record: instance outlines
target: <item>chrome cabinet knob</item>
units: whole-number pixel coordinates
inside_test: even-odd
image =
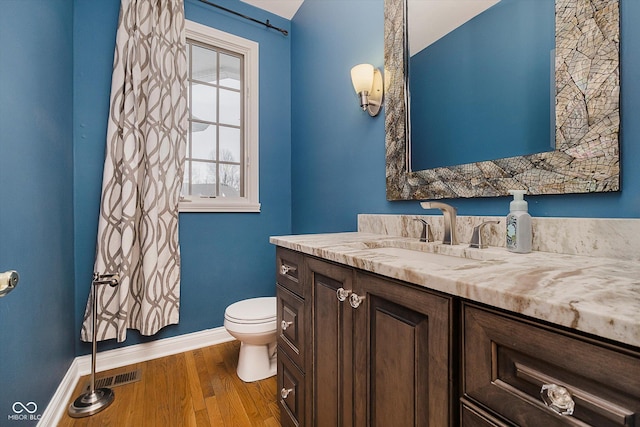
[[[283,264],[280,267],[280,272],[282,275],[286,275],[287,274],[291,271],[295,271],[296,269],[296,267],[290,266]]]
[[[284,331],[290,326],[294,323],[290,321],[288,321],[282,320],[281,325],[281,329]]]
[[[553,384],[544,384],[541,389],[540,393],[543,401],[549,408],[561,415],[572,415],[574,410],[575,404],[570,393],[567,388]]]
[[[18,272],[14,270],[11,270],[0,273],[0,297],[4,296],[13,290],[16,286],[18,284],[19,278]]]
[[[280,392],[281,397],[284,399],[286,399],[293,390],[294,389],[290,389],[282,388]]]
[[[345,301],[349,296],[352,292],[351,290],[345,290],[345,289],[341,287],[337,289],[336,292],[337,299],[341,302]]]
[[[365,298],[365,297],[357,295],[359,294],[352,293],[349,298],[350,305],[355,309],[357,309]]]

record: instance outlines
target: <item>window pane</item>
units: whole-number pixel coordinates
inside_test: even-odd
[[[240,125],[240,93],[238,92],[221,89],[220,92],[220,115],[219,119],[221,124],[226,124],[238,126]]]
[[[192,86],[192,117],[195,119],[216,122],[216,89],[210,86],[194,83]]]
[[[185,153],[187,161],[188,163],[188,161],[191,156],[191,139],[193,138],[193,134],[191,132],[187,139],[186,144],[186,151]],[[188,167],[188,164],[186,164],[185,167],[185,174]]]
[[[190,180],[190,163],[187,161],[185,164],[183,182],[181,189],[181,196],[186,196],[191,194],[189,190]]]
[[[192,58],[192,79],[214,84],[217,80],[216,75],[217,66],[216,51],[195,45],[193,45]]]
[[[236,165],[220,164],[220,196],[227,197],[237,197],[241,196],[240,191],[240,166]]]
[[[191,108],[191,82],[189,82],[189,87],[187,91],[187,105],[190,110]],[[190,111],[187,112],[190,114],[192,114],[192,112]]]
[[[240,149],[241,145],[240,134],[240,129],[224,127],[220,127],[220,160],[222,161],[235,162],[240,163],[241,156]]]
[[[240,89],[240,58],[224,54],[220,54],[220,85],[223,86],[236,89]]]
[[[192,164],[192,179],[191,188],[192,195],[199,196],[216,196],[216,164],[203,162],[193,161]]]
[[[193,122],[191,127],[192,137],[192,148],[191,157],[193,158],[211,160],[216,160],[216,126],[197,122]]]

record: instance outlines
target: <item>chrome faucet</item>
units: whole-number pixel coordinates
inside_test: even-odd
[[[444,217],[444,235],[442,243],[450,245],[457,245],[458,243],[456,232],[456,219],[457,211],[455,207],[442,202],[428,202],[420,202],[422,208],[427,210],[432,209],[440,209]]]

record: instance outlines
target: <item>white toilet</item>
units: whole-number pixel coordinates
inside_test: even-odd
[[[240,301],[232,304],[226,308],[225,313],[224,326],[229,334],[241,342],[237,371],[238,377],[245,382],[251,382],[267,378],[276,374],[276,342],[277,338],[276,319],[276,312],[277,306],[276,297],[259,297]]]

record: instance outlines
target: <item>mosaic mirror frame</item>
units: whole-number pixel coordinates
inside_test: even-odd
[[[406,72],[408,61],[406,33],[407,0],[384,0],[385,119],[386,141],[386,192],[388,200],[408,200],[507,196],[509,189],[525,189],[529,195],[609,192],[620,191],[619,140],[620,117],[619,36],[619,0],[556,0],[555,8],[556,22],[555,90],[556,98],[556,150],[534,154],[417,171],[412,171],[410,163],[410,142],[408,138],[408,118]]]

